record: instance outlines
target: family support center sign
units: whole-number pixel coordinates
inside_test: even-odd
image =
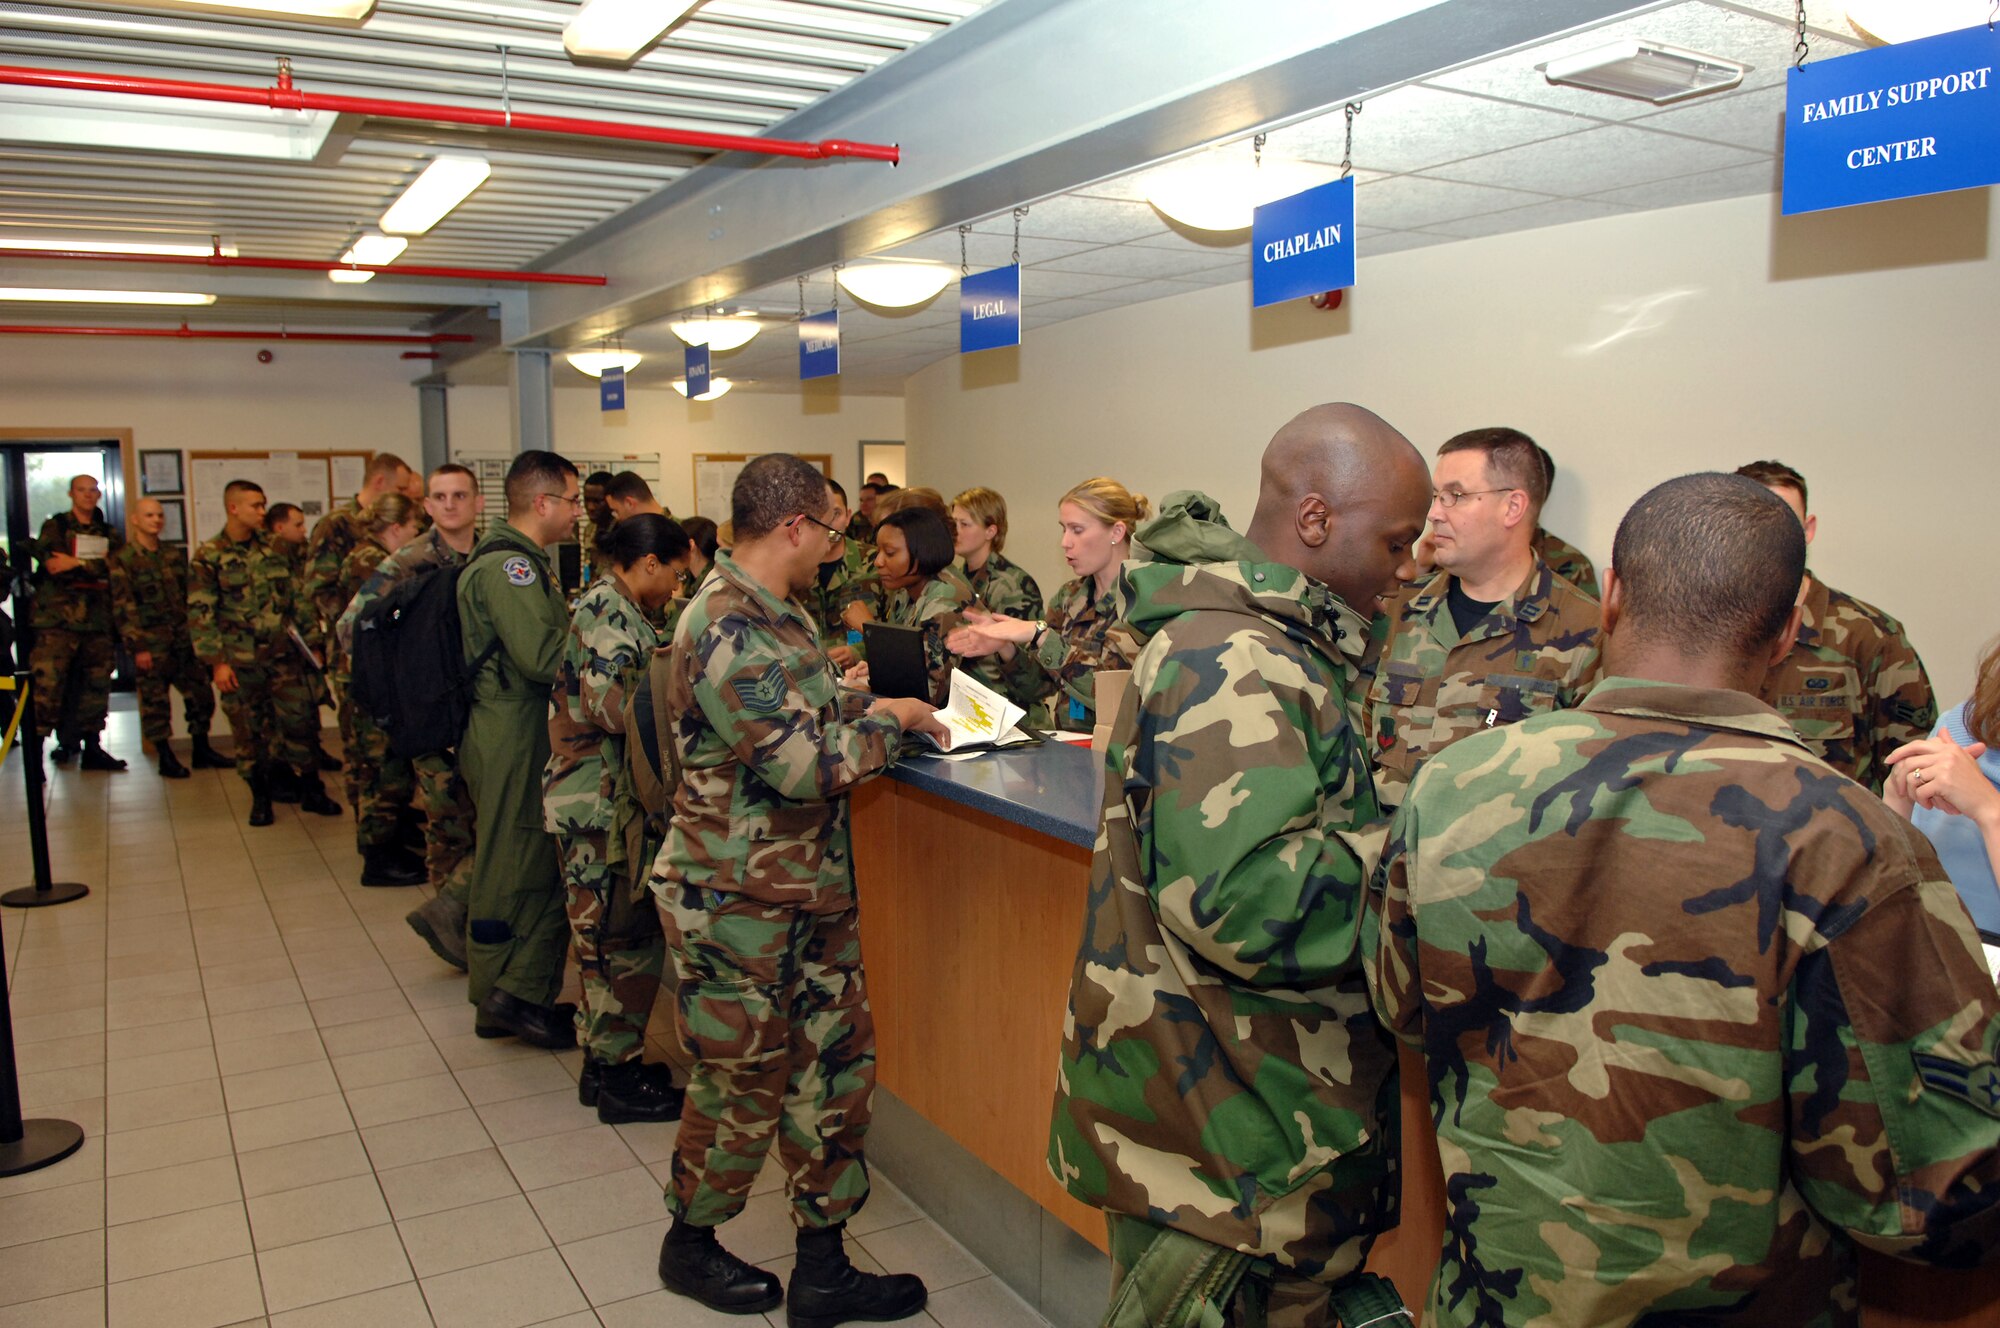
[[[1787,215],[2000,183],[2000,33],[1982,24],[1973,28],[1856,53],[1789,70],[1784,151],[1782,212]]]

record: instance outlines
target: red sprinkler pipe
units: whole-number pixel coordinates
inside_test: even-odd
[[[606,276],[477,268],[410,265],[375,265],[326,260],[311,260],[221,255],[141,254],[53,249],[0,249],[0,262],[15,259],[66,261],[92,261],[251,268],[293,271],[354,271],[446,279],[604,286],[608,284]]]
[[[360,343],[434,345],[475,342],[477,338],[468,334],[408,334],[337,333],[204,328],[194,330],[184,321],[178,329],[132,327],[29,325],[0,325],[0,335],[52,335],[188,339],[277,340],[330,343]]]
[[[900,163],[900,146],[831,139],[816,142],[715,133],[529,113],[306,92],[292,85],[288,60],[280,58],[277,84],[266,88],[0,65],[0,84],[163,97],[298,110],[315,110],[430,123],[453,123],[553,134],[809,159],[846,157]]]

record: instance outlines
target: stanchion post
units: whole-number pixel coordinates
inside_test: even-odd
[[[40,736],[35,719],[35,710],[28,693],[29,673],[17,670],[13,676],[13,687],[21,713],[18,746],[23,767],[34,876],[34,884],[0,894],[0,905],[18,908],[41,907],[73,901],[89,894],[88,886],[78,882],[57,882],[53,880],[48,846]]]

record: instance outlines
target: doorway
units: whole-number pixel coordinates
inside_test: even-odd
[[[4,559],[7,593],[15,626],[15,661],[24,663],[32,640],[30,607],[35,573],[34,544],[46,519],[70,509],[69,485],[77,474],[96,474],[101,490],[100,509],[113,530],[123,531],[125,492],[122,440],[114,438],[82,439],[45,439],[23,438],[0,441],[0,559]],[[121,666],[115,686],[130,687],[128,671]]]
[[[885,476],[891,485],[902,488],[906,482],[905,444],[900,441],[864,441],[860,443],[861,457],[861,475],[864,483],[869,475],[879,473]]]

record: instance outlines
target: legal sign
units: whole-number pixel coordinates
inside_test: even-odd
[[[1252,284],[1253,308],[1349,287],[1355,283],[1354,214],[1354,183],[1350,176],[1255,208],[1252,229]]]
[[[626,407],[626,396],[625,371],[623,367],[614,365],[604,369],[600,377],[600,408],[602,412],[623,411]]]
[[[1957,32],[1863,51],[1788,71],[1782,210],[1785,215],[2000,183],[2000,35],[1983,24]]]
[[[684,354],[684,372],[687,396],[691,400],[704,396],[709,392],[711,384],[710,371],[710,351],[707,345],[687,347]]]
[[[1020,267],[1016,264],[961,278],[960,290],[961,332],[961,354],[1021,344]]]
[[[837,307],[802,319],[799,324],[799,376],[803,380],[832,376],[839,374],[839,328]]]

